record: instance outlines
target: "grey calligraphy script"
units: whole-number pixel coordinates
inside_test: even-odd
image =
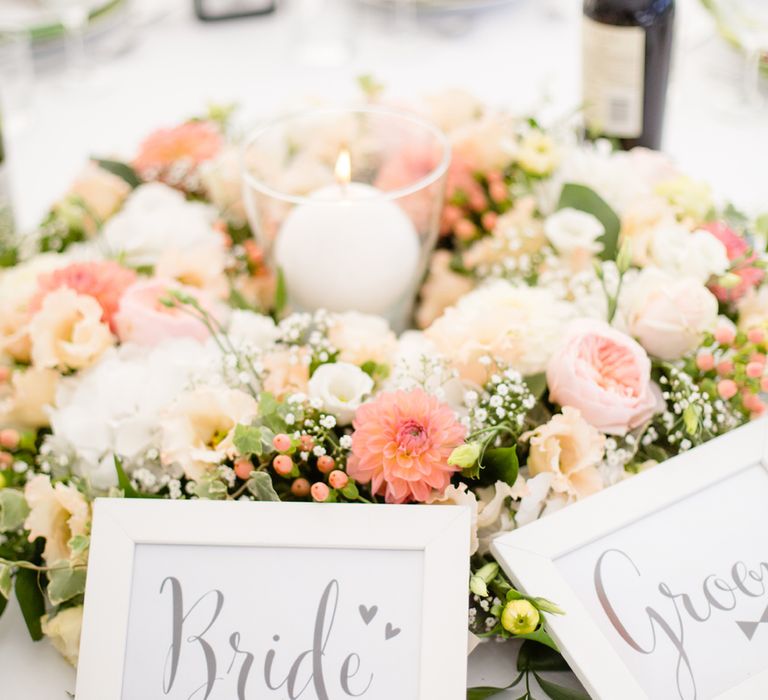
[[[658,649],[660,638],[666,638],[671,642],[676,654],[674,674],[675,686],[681,700],[696,700],[698,692],[693,662],[686,649],[686,623],[706,623],[716,612],[733,610],[741,597],[758,598],[766,595],[766,575],[768,571],[768,563],[760,562],[754,570],[739,560],[730,567],[728,579],[714,574],[707,575],[700,586],[703,600],[697,603],[686,593],[673,591],[668,584],[660,581],[656,587],[662,598],[661,603],[653,607],[635,598],[628,599],[626,593],[619,590],[611,590],[610,582],[606,582],[606,567],[609,562],[612,568],[623,566],[641,578],[642,573],[630,556],[624,550],[610,549],[601,554],[597,561],[594,572],[594,586],[599,601],[609,620],[620,636],[629,646],[640,654],[651,655]],[[626,609],[627,605],[642,607],[648,622],[648,628],[630,631],[622,621],[620,608]]]
[[[272,636],[273,646],[266,652],[261,677],[251,676],[257,656],[244,648],[240,631],[233,631],[228,638],[229,648],[223,651],[214,649],[207,636],[217,622],[225,604],[225,595],[218,589],[209,590],[186,607],[182,583],[175,577],[166,577],[160,587],[160,595],[170,595],[172,614],[171,640],[164,663],[162,687],[165,696],[181,687],[189,700],[207,700],[218,683],[234,672],[237,664],[237,700],[265,697],[265,689],[273,691],[284,690],[280,697],[287,693],[290,700],[299,700],[311,687],[317,700],[330,700],[330,671],[326,653],[328,642],[333,632],[339,600],[339,583],[334,579],[327,584],[319,600],[312,629],[311,646],[293,658],[288,671],[283,678],[275,669],[280,637],[277,633]],[[359,653],[351,652],[345,658],[338,669],[338,682],[342,692],[350,698],[364,697],[373,684],[375,675],[361,671],[363,664]],[[199,679],[179,678],[182,656],[194,654],[194,667],[201,670]],[[249,683],[264,683],[248,695]],[[226,670],[218,662],[221,656],[230,660]],[[190,618],[194,611],[194,623]]]

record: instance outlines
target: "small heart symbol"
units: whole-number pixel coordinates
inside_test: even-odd
[[[397,636],[401,631],[402,629],[393,627],[391,623],[387,623],[385,630],[385,640],[389,640]]]
[[[369,625],[376,615],[378,611],[378,607],[375,605],[368,608],[363,605],[359,605],[359,611],[360,615],[366,625]]]

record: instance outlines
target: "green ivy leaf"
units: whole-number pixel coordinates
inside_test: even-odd
[[[510,485],[514,484],[517,478],[519,469],[519,465],[515,447],[497,448],[487,449],[482,457],[482,466],[486,476],[492,476],[494,480],[500,480]]]
[[[266,472],[256,472],[252,474],[247,483],[247,488],[258,501],[281,501],[273,486],[271,478]]]
[[[106,159],[101,159],[95,158],[94,160],[97,165],[108,172],[112,173],[126,182],[130,187],[134,189],[141,185],[142,181],[134,169],[126,163],[118,161]]]
[[[81,555],[89,548],[90,542],[90,538],[85,535],[78,535],[71,538],[68,545],[72,553],[73,557]]]
[[[195,495],[202,499],[213,500],[222,500],[226,499],[227,491],[226,485],[219,479],[211,476],[205,476],[196,482],[194,491]]]
[[[247,456],[253,454],[259,456],[263,455],[262,430],[260,426],[247,426],[242,424],[238,424],[235,429],[233,440],[235,447],[241,455]]]
[[[604,246],[600,256],[603,261],[615,260],[618,252],[618,242],[621,224],[619,218],[612,208],[593,190],[585,186],[567,182],[562,189],[557,209],[573,208],[590,214],[596,217],[603,225],[605,232],[599,239]]]
[[[10,565],[6,564],[0,564],[0,596],[7,601],[10,597],[12,588],[11,569]]]
[[[43,594],[38,579],[38,572],[27,569],[19,569],[15,577],[15,593],[28,630],[33,641],[39,641],[43,636],[41,625],[41,618],[45,613],[45,606]]]
[[[0,532],[3,532],[15,530],[22,526],[28,515],[30,510],[22,491],[8,488],[0,489]]]
[[[533,673],[542,690],[553,700],[590,700],[588,695],[581,691],[572,689],[547,681],[537,674]]]
[[[48,597],[52,605],[58,605],[84,593],[85,589],[86,573],[86,566],[73,567],[67,562],[63,561],[58,563],[48,572],[49,582],[47,590]]]
[[[570,670],[567,663],[560,653],[555,651],[549,647],[531,640],[527,640],[521,645],[517,661],[517,667],[519,671],[531,670],[532,671],[566,671]]]

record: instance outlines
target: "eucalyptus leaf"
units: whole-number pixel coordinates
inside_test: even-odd
[[[247,488],[258,501],[281,501],[273,486],[271,478],[266,472],[256,472],[252,474],[247,483]]]
[[[85,589],[86,573],[86,566],[81,566],[73,567],[67,562],[60,562],[48,571],[49,581],[47,591],[48,597],[52,605],[58,605],[84,593]]]
[[[142,184],[142,180],[131,166],[124,162],[107,159],[94,159],[97,165],[103,169],[115,175],[125,181],[133,190]]]
[[[30,636],[35,641],[39,641],[43,636],[41,625],[41,618],[45,613],[45,605],[43,595],[38,578],[38,572],[27,569],[19,569],[15,577],[15,593]]]
[[[0,489],[0,532],[3,532],[15,530],[22,526],[28,515],[30,510],[22,491],[8,488]]]
[[[589,696],[584,692],[561,686],[541,678],[538,674],[533,673],[542,690],[553,700],[590,700]]]
[[[557,209],[573,208],[591,214],[601,222],[605,230],[603,235],[598,240],[604,245],[600,256],[603,261],[615,260],[618,252],[618,242],[621,224],[618,216],[610,206],[593,190],[588,187],[573,183],[566,183],[562,189]]]
[[[494,480],[500,480],[510,485],[514,484],[517,478],[519,469],[519,465],[515,447],[497,448],[487,449],[482,457],[482,466],[485,473],[484,476],[492,476]]]
[[[258,426],[247,426],[239,423],[235,428],[233,440],[235,447],[241,455],[247,456],[253,454],[259,456],[263,455],[262,429]]]
[[[11,569],[10,565],[0,563],[0,595],[7,601],[10,597],[12,588]]]

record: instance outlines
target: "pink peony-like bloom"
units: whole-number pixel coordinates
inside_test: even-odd
[[[217,128],[209,122],[199,121],[185,123],[171,129],[159,129],[148,136],[140,146],[138,154],[132,163],[138,172],[159,171],[181,161],[193,167],[216,156],[222,146],[222,138]]]
[[[120,308],[115,317],[116,332],[122,342],[131,342],[147,346],[153,346],[170,339],[185,337],[190,337],[200,341],[206,340],[210,334],[203,322],[189,314],[187,309],[167,306],[161,301],[169,297],[169,290],[181,292],[196,299],[207,312],[213,313],[214,304],[201,290],[184,286],[172,280],[154,278],[137,281],[126,290],[121,301]]]
[[[453,449],[463,441],[465,432],[451,408],[423,390],[383,392],[375,400],[360,407],[353,423],[355,430],[352,436],[352,454],[347,469],[349,476],[361,483],[372,482],[372,492],[384,495],[388,503],[401,503],[412,500],[422,502],[428,500],[435,490],[441,493],[448,487],[452,473],[459,468],[448,464],[448,459]]]
[[[585,419],[597,429],[609,434],[623,435],[650,419],[660,408],[661,399],[650,378],[651,364],[647,354],[639,343],[604,322],[591,319],[580,319],[569,324],[563,342],[550,359],[546,372],[550,399],[559,405],[577,408]]]
[[[119,308],[120,301],[126,289],[136,281],[136,273],[112,261],[99,261],[95,262],[74,263],[51,273],[40,275],[38,279],[38,289],[30,304],[30,310],[32,314],[40,309],[46,296],[59,288],[67,287],[82,295],[93,297],[102,308],[102,321],[108,324],[114,332],[114,318]]]
[[[740,281],[733,285],[712,285],[711,290],[720,301],[725,302],[736,301],[741,298],[751,289],[760,285],[765,275],[764,271],[752,264],[757,260],[757,255],[745,239],[723,222],[715,222],[704,225],[703,229],[711,234],[725,246],[728,258],[732,265],[730,272],[738,277]]]

